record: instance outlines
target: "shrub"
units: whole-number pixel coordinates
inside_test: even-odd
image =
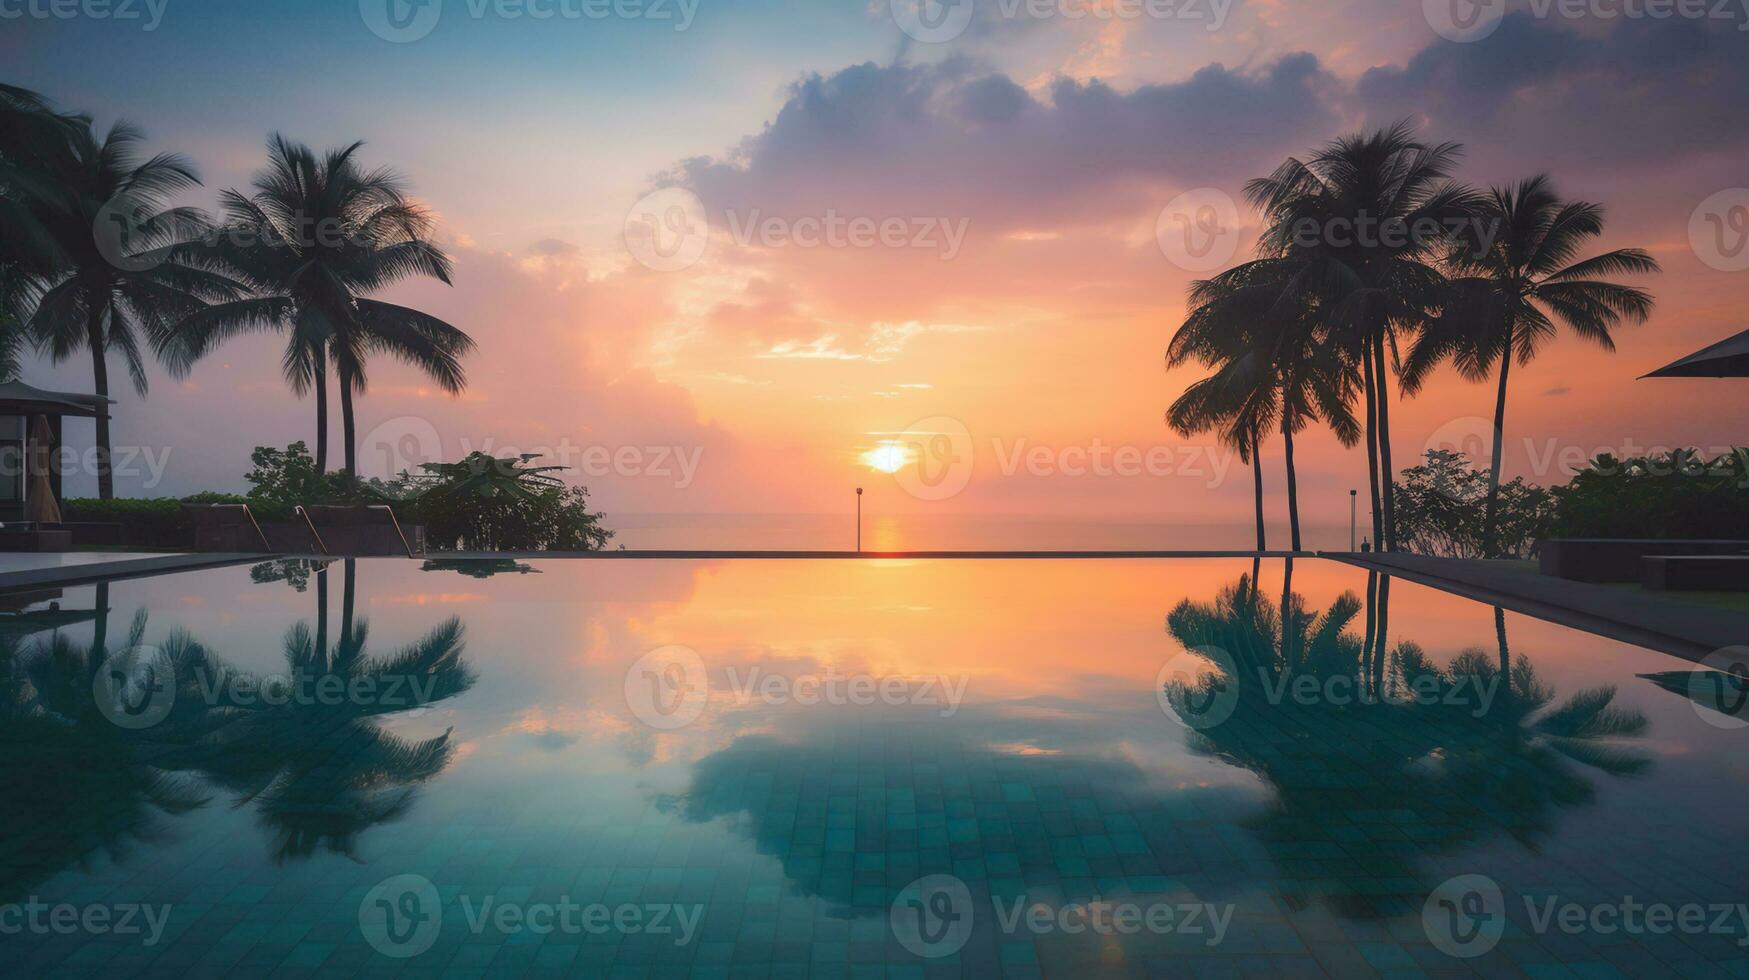
[[[1398,537],[1404,548],[1412,552],[1454,558],[1483,558],[1489,473],[1471,466],[1465,453],[1431,449],[1421,465],[1403,471],[1403,479],[1395,484]],[[1500,486],[1497,514],[1496,555],[1520,559],[1533,555],[1538,540],[1546,536],[1554,514],[1555,497],[1549,490],[1515,479]]]
[[[1749,539],[1749,450],[1740,449],[1709,461],[1686,449],[1662,455],[1619,459],[1604,453],[1575,475],[1568,485],[1555,489],[1557,505],[1551,533],[1556,537],[1678,539],[1709,538]]]
[[[476,452],[456,464],[426,464],[427,476],[411,481],[420,490],[407,509],[425,526],[429,546],[449,550],[601,550],[613,535],[600,524],[601,514],[589,512],[586,488],[565,486],[551,474],[559,468],[528,465],[533,456],[499,459]]]

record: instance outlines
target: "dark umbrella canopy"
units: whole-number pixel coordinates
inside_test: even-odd
[[[1745,331],[1647,374],[1643,378],[1702,378],[1749,377],[1749,331]]]

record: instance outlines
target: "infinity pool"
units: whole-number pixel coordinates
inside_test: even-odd
[[[429,563],[389,560],[233,567],[11,599],[0,619],[6,697],[0,704],[0,969],[9,975],[1082,976],[1749,975],[1749,732],[1733,674],[1693,675],[1696,665],[1335,563],[1202,559],[1147,561],[568,561]]]

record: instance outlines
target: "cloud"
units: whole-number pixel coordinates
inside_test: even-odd
[[[1372,123],[1421,116],[1440,137],[1464,140],[1485,163],[1525,158],[1525,146],[1537,147],[1533,166],[1614,171],[1628,164],[1649,164],[1700,153],[1742,149],[1749,141],[1749,131],[1731,123],[1749,112],[1749,35],[1738,31],[1739,21],[1648,21],[1626,18],[1586,32],[1514,13],[1486,40],[1465,44],[1437,42],[1411,57],[1405,65],[1371,69],[1358,80],[1355,93]]]
[[[1311,54],[1294,54],[1256,69],[1236,70],[1211,64],[1181,82],[1120,90],[1102,82],[1059,78],[1038,98],[1007,76],[960,57],[936,64],[862,64],[797,81],[772,122],[726,157],[685,160],[678,176],[699,193],[715,221],[725,210],[795,218],[827,211],[876,217],[968,217],[975,236],[1089,223],[1144,206],[1143,188],[1187,187],[1257,171],[1307,140],[1325,136],[1338,124],[1326,100],[1334,81]]]

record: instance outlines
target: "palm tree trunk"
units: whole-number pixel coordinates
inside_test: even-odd
[[[99,582],[95,587],[93,630],[93,643],[94,659],[101,657],[106,649],[108,624],[110,611],[109,586],[107,582]],[[98,665],[94,661],[93,670]]]
[[[327,372],[325,355],[318,349],[313,358],[314,364],[314,394],[316,405],[316,424],[317,428],[315,465],[318,474],[326,474],[327,464],[329,435],[327,393]]]
[[[1290,523],[1291,551],[1298,552],[1302,550],[1300,518],[1298,509],[1297,476],[1294,460],[1294,448],[1291,427],[1284,414],[1282,430],[1284,441],[1286,482]]]
[[[1366,679],[1370,682],[1374,672],[1373,667],[1375,655],[1376,607],[1378,584],[1378,571],[1369,569],[1365,605],[1365,633],[1362,658],[1363,670]],[[1375,685],[1372,692],[1375,696],[1379,693]]]
[[[1282,657],[1290,672],[1296,665],[1295,639],[1297,636],[1297,614],[1294,610],[1292,589],[1293,567],[1293,558],[1285,558],[1280,620]]]
[[[343,432],[344,472],[350,477],[356,478],[357,471],[356,460],[356,439],[353,397],[353,383],[349,372],[337,365],[337,380],[339,384]]]
[[[356,558],[345,558],[344,563],[342,606],[341,643],[350,643],[354,627]]]
[[[1501,674],[1504,682],[1509,683],[1511,666],[1504,607],[1496,606],[1494,612]]]
[[[1267,550],[1264,511],[1264,499],[1263,476],[1261,466],[1260,447],[1255,433],[1251,433],[1250,452],[1254,473],[1255,511],[1257,550],[1261,552]]]
[[[1374,670],[1382,689],[1384,674],[1386,666],[1385,659],[1388,655],[1388,617],[1390,596],[1391,575],[1385,574],[1380,576],[1377,598]]]
[[[112,468],[112,442],[108,405],[100,404],[95,420],[96,462],[99,496],[103,500],[114,499],[114,476]],[[101,398],[107,398],[109,389],[104,328],[104,305],[93,304],[87,323],[87,342],[93,358],[94,393]]]
[[[1506,408],[1509,373],[1515,344],[1514,328],[1509,323],[1506,333],[1499,379],[1495,415],[1489,489],[1486,505],[1482,558],[1496,558],[1498,503],[1502,471],[1503,453],[1504,419]]]
[[[325,563],[315,569],[317,601],[316,655],[320,658],[325,668],[329,661],[328,625],[329,595],[328,567]]]
[[[1374,375],[1370,341],[1364,341],[1362,353],[1366,415],[1365,425],[1367,446],[1374,549],[1382,549],[1384,540],[1382,523],[1383,519],[1378,461],[1378,444],[1376,424],[1377,413],[1376,408],[1377,393]]]
[[[1384,551],[1395,552],[1397,547],[1394,495],[1394,482],[1395,472],[1392,460],[1389,419],[1389,396],[1387,366],[1385,356],[1385,338],[1382,332],[1376,340],[1374,349],[1377,397],[1378,426],[1377,431],[1379,461],[1384,513],[1383,528]]]

